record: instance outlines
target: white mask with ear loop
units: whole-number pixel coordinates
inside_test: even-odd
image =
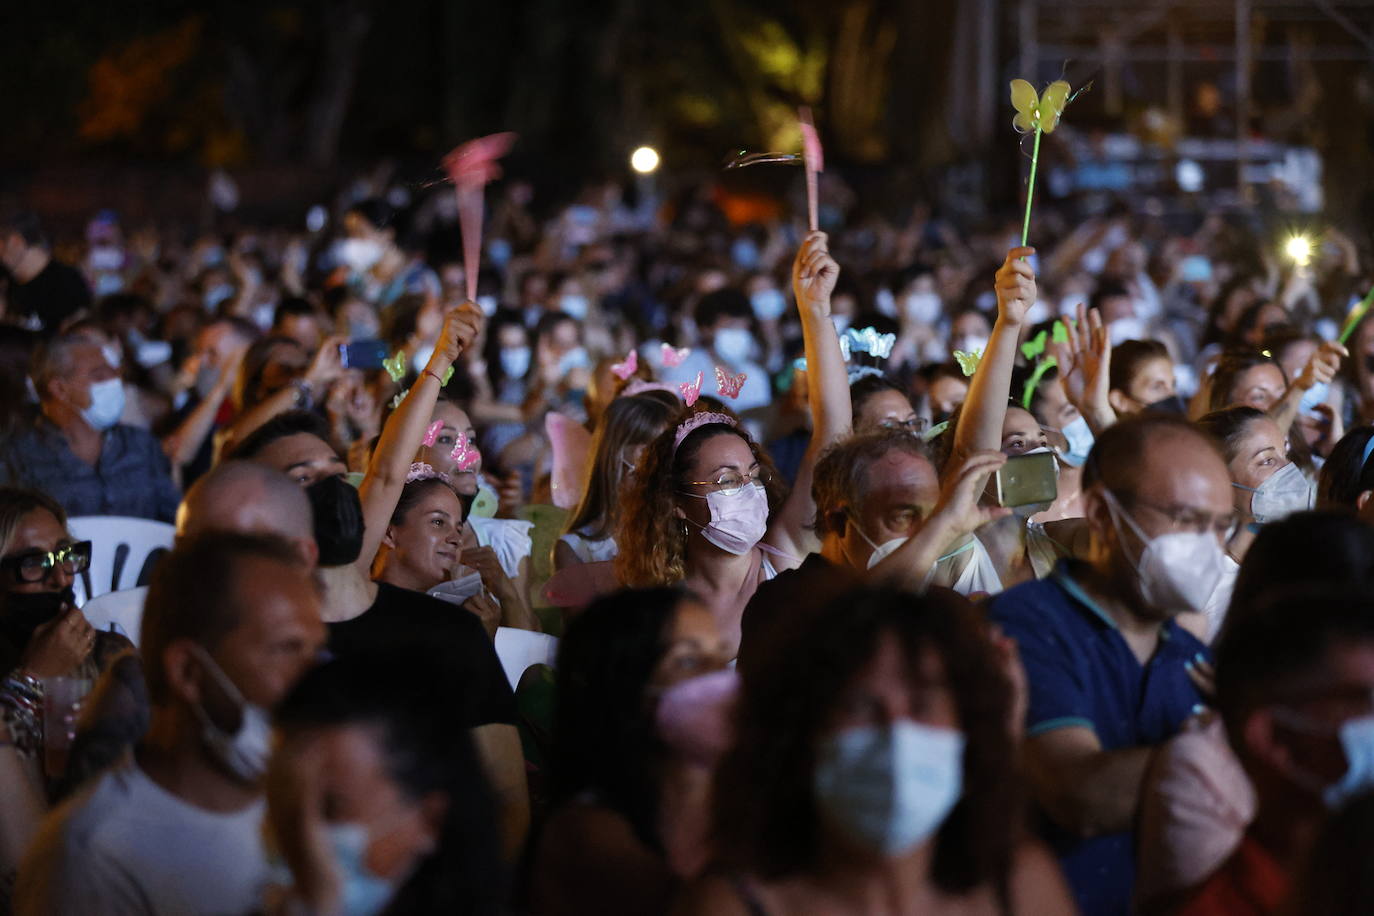
[[[272,737],[271,719],[266,710],[249,702],[223,671],[206,649],[195,644],[196,652],[225,694],[239,706],[241,715],[239,728],[231,735],[212,720],[201,703],[194,704],[193,709],[201,724],[201,739],[213,756],[238,779],[249,784],[258,782],[266,771],[271,749]]]
[[[1141,554],[1132,564],[1139,578],[1142,597],[1154,609],[1164,611],[1202,611],[1223,574],[1225,555],[1213,532],[1176,531],[1150,538],[1125,511],[1115,494],[1106,489],[1105,498],[1114,523],[1122,518],[1145,546]],[[1122,536],[1121,528],[1117,526],[1118,537]]]

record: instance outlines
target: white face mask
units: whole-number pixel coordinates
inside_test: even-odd
[[[960,335],[951,339],[950,347],[951,351],[961,351],[967,353],[985,353],[988,343],[988,338],[974,335]]]
[[[837,334],[843,335],[850,326],[852,321],[851,316],[847,315],[832,315],[831,318],[832,323],[836,330]]]
[[[711,515],[711,521],[701,529],[703,537],[718,548],[734,555],[745,555],[766,535],[769,510],[767,494],[763,486],[752,481],[731,495],[717,490],[705,496]]]
[[[775,288],[757,290],[750,297],[751,305],[757,318],[762,321],[774,321],[781,317],[786,310],[786,299],[781,291]]]
[[[494,315],[498,308],[498,302],[497,297],[490,295],[479,295],[476,300],[484,315],[489,318]]]
[[[1330,385],[1325,382],[1318,382],[1304,392],[1299,403],[1299,410],[1304,414],[1314,414],[1317,406],[1325,403],[1329,395]]]
[[[423,372],[427,366],[435,351],[435,345],[430,343],[425,343],[416,348],[415,352],[411,358],[411,366],[413,370],[417,375]]]
[[[871,554],[866,567],[871,570],[881,562],[905,544],[910,539],[906,537],[898,537],[890,540],[876,547]]]
[[[346,238],[337,243],[334,250],[336,260],[344,265],[355,274],[365,273],[380,261],[384,253],[382,245],[375,240],[365,239]]]
[[[753,338],[747,330],[741,328],[728,327],[715,330],[713,349],[723,360],[737,366],[748,361],[753,345]]]
[[[243,782],[251,784],[258,782],[266,771],[272,743],[272,730],[270,716],[264,709],[247,701],[242,694],[206,650],[196,645],[197,653],[222,689],[240,707],[240,725],[233,735],[226,732],[212,720],[199,703],[193,707],[202,727],[201,738],[206,748],[228,771]]]
[[[589,301],[587,297],[579,294],[569,294],[559,297],[558,304],[559,310],[578,320],[585,319],[589,308]]]
[[[902,314],[907,321],[928,326],[932,326],[939,322],[943,313],[943,305],[938,294],[932,291],[912,292],[905,296],[902,302]]]
[[[902,719],[888,725],[849,728],[821,740],[812,784],[821,814],[853,843],[889,857],[899,856],[934,835],[961,797],[965,739],[961,732]]]
[[[1173,532],[1149,538],[1121,506],[1115,494],[1106,490],[1105,497],[1114,521],[1122,518],[1145,546],[1139,558],[1133,563],[1140,581],[1142,597],[1153,609],[1167,612],[1202,611],[1223,574],[1225,554],[1216,537],[1210,532]],[[1123,535],[1118,525],[1118,537]]]
[[[1271,475],[1255,489],[1234,482],[1231,486],[1251,493],[1251,515],[1258,524],[1266,524],[1312,508],[1314,504],[1314,486],[1295,463],[1290,462]]]
[[[1144,321],[1137,317],[1124,317],[1110,322],[1107,327],[1109,339],[1112,346],[1116,346],[1128,340],[1144,340],[1149,339],[1146,325]]]
[[[95,430],[104,431],[118,423],[125,406],[125,395],[122,380],[117,377],[91,384],[89,391],[91,403],[80,411],[82,418]]]
[[[528,346],[501,349],[499,359],[502,372],[508,377],[516,379],[523,378],[528,372],[531,359],[531,352]]]
[[[1073,421],[1058,431],[1065,437],[1069,449],[1060,455],[1061,459],[1071,467],[1080,467],[1085,463],[1095,441],[1093,434],[1085,419],[1081,415]]]

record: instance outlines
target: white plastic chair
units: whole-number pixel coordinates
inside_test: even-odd
[[[554,668],[559,640],[551,635],[515,628],[499,627],[495,636],[495,650],[512,689],[516,689],[526,670],[534,665],[543,664]]]
[[[134,587],[146,581],[155,554],[172,546],[175,530],[171,524],[147,519],[116,516],[85,516],[68,519],[69,530],[78,541],[92,541],[92,557],[89,569],[77,577],[74,588],[78,606],[99,595]]]
[[[102,594],[89,600],[81,609],[90,624],[98,631],[112,631],[125,636],[136,646],[138,645],[144,606],[148,590],[145,586]]]

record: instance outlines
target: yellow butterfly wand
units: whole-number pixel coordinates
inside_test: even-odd
[[[1013,79],[1010,84],[1011,102],[1017,113],[1013,122],[1014,127],[1020,134],[1035,131],[1030,172],[1027,189],[1026,204],[1021,241],[1022,246],[1027,245],[1041,135],[1051,133],[1057,127],[1064,108],[1079,93],[1070,94],[1071,86],[1061,79],[1052,83],[1039,95],[1030,83],[1022,79]]]

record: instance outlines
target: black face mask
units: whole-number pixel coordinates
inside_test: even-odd
[[[1374,374],[1374,353],[1369,353],[1364,356],[1364,358],[1366,369],[1369,373]]]
[[[314,535],[319,555],[318,563],[322,567],[342,566],[355,562],[360,555],[364,533],[364,524],[358,491],[342,475],[322,479],[305,490],[312,506]]]
[[[8,634],[25,644],[37,628],[55,619],[68,607],[74,604],[74,593],[69,587],[65,590],[24,593],[12,592],[4,595],[0,620]]]
[[[1187,415],[1187,405],[1179,395],[1172,395],[1161,400],[1148,405],[1144,408],[1144,412],[1163,413],[1181,415]]]

